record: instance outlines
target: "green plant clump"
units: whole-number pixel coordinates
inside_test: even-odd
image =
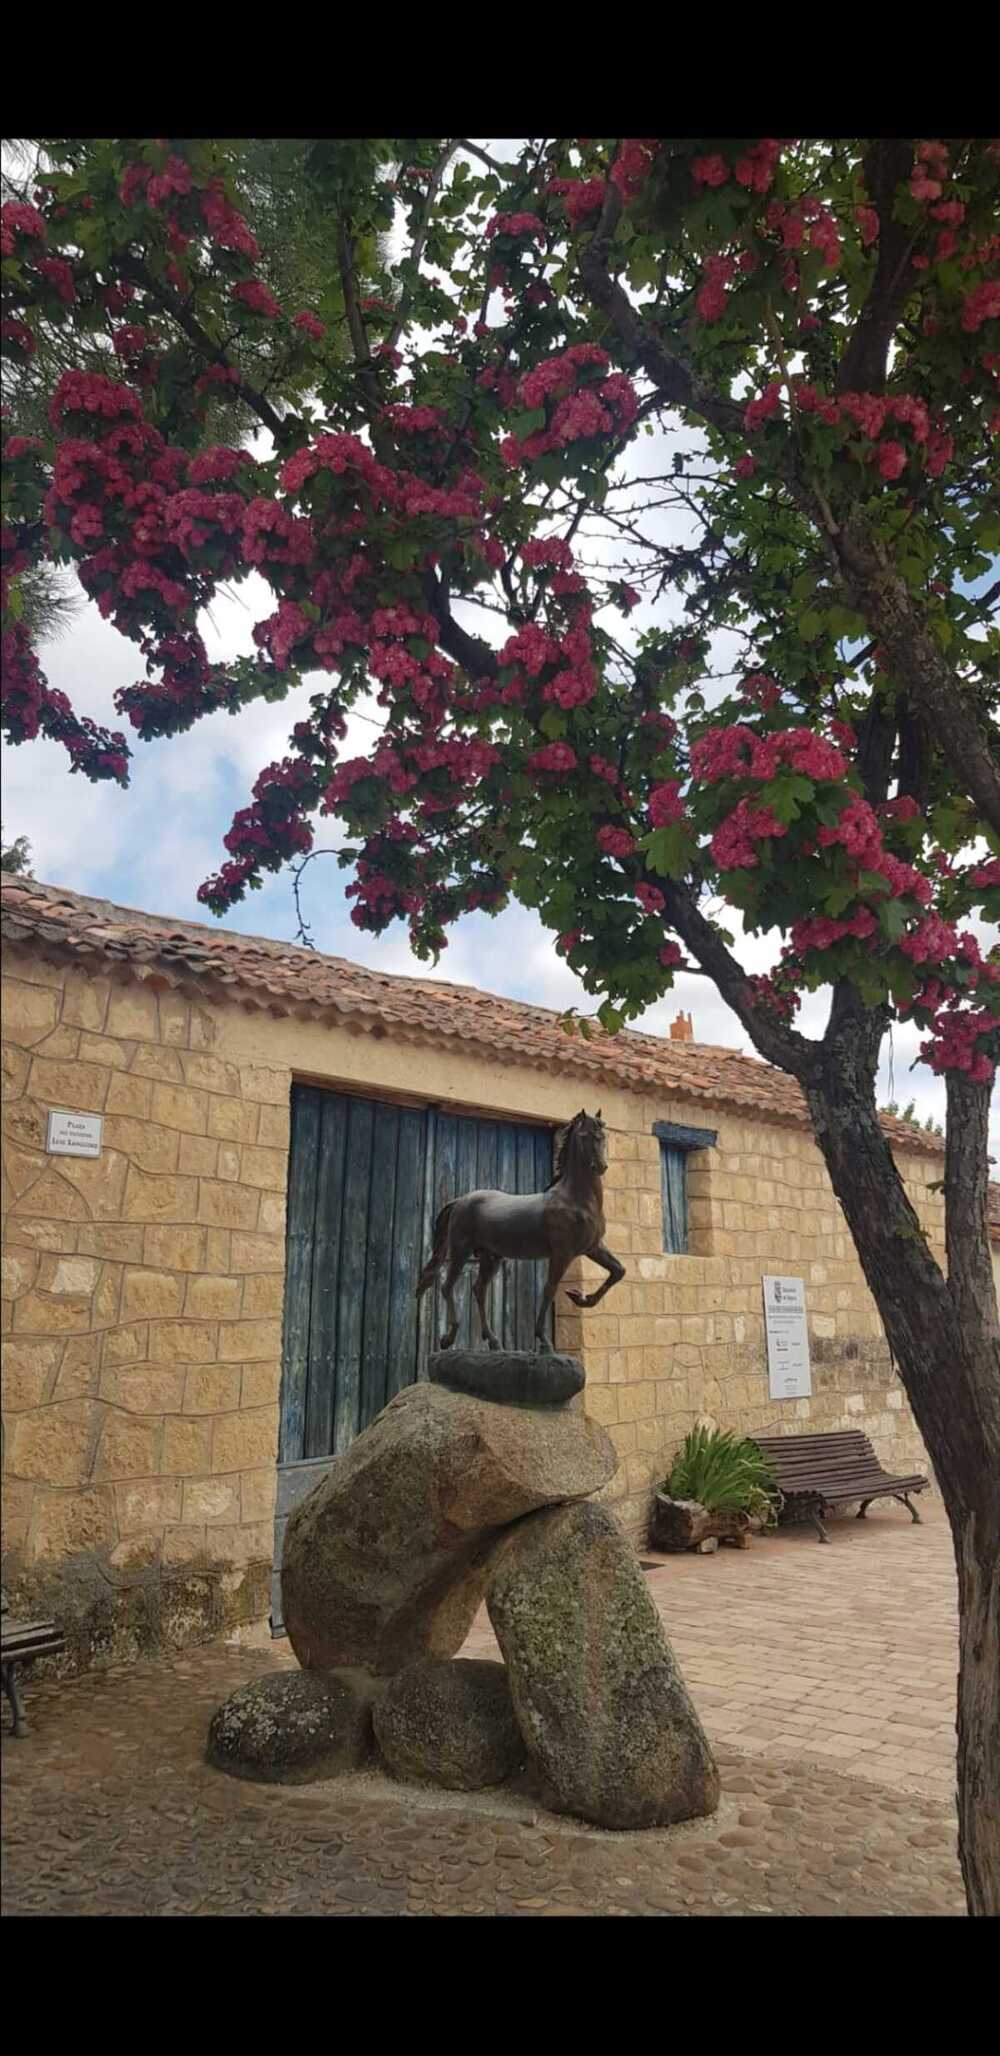
[[[696,1501],[711,1511],[736,1510],[757,1515],[769,1521],[776,1517],[776,1486],[770,1463],[756,1444],[723,1431],[700,1426],[690,1431],[677,1455],[663,1489],[672,1498]]]

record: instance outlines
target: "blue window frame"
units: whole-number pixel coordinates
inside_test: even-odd
[[[663,1122],[653,1123],[653,1132],[660,1144],[662,1212],[663,1218],[663,1248],[668,1253],[687,1254],[689,1246],[687,1175],[687,1158],[691,1151],[715,1147],[718,1132]]]

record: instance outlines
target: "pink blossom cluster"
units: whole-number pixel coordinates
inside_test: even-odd
[[[546,190],[550,193],[563,199],[568,220],[573,227],[577,227],[590,216],[599,211],[603,205],[607,189],[606,181],[598,176],[585,181],[555,178],[549,181]]]
[[[787,825],[779,822],[770,808],[753,806],[745,797],[720,824],[711,840],[711,853],[721,870],[753,868],[760,864],[758,845],[762,840],[782,837],[787,834]]]
[[[781,396],[781,381],[773,380],[768,383],[763,392],[748,403],[744,415],[744,425],[748,431],[753,432],[779,412]]]
[[[948,177],[949,154],[945,145],[939,141],[924,141],[917,146],[916,161],[910,180],[910,191],[914,198],[927,201],[940,199],[944,180]]]
[[[669,780],[655,787],[651,792],[649,798],[649,820],[654,829],[682,821],[684,817],[684,807],[680,795],[680,786],[676,780]]]
[[[969,874],[969,883],[987,888],[1000,888],[1000,857],[994,857],[975,867]]]
[[[731,175],[742,187],[759,194],[765,193],[771,188],[784,143],[779,139],[761,139],[735,161],[731,169],[728,160],[717,151],[693,157],[691,164],[692,175],[696,184],[718,187],[728,182]]]
[[[727,288],[736,274],[737,266],[735,257],[727,254],[716,253],[706,256],[703,267],[703,280],[696,295],[696,308],[701,320],[711,323],[721,318],[725,312],[728,295]]]
[[[848,769],[847,762],[837,745],[810,729],[800,728],[774,731],[760,737],[743,724],[708,729],[690,748],[692,774],[705,783],[715,783],[725,778],[747,776],[762,782],[770,781],[784,764],[818,782],[836,782],[844,778]]]
[[[5,201],[0,208],[0,253],[5,257],[13,256],[16,251],[16,238],[20,236],[45,241],[46,225],[43,217],[37,208],[26,202]]]
[[[637,417],[638,403],[632,381],[622,373],[613,373],[596,382],[577,385],[578,374],[592,369],[606,371],[609,361],[605,352],[595,345],[580,344],[539,364],[522,378],[517,391],[523,406],[533,410],[546,406],[547,425],[522,441],[510,434],[501,444],[501,457],[510,467],[532,462],[538,457],[578,439],[613,433],[625,433]]]
[[[578,760],[575,752],[569,744],[563,741],[554,741],[544,746],[535,752],[528,759],[525,767],[527,771],[534,773],[558,774],[572,771],[577,768]]]
[[[855,216],[860,232],[862,247],[867,249],[878,239],[880,232],[880,218],[877,210],[873,205],[864,204],[855,207]]]
[[[780,702],[782,695],[781,688],[774,679],[763,673],[753,673],[746,676],[742,681],[739,688],[739,696],[749,703],[766,711]]]
[[[40,734],[61,744],[70,757],[72,770],[80,770],[91,779],[112,778],[126,786],[128,782],[128,751],[124,735],[100,728],[87,718],[76,716],[66,695],[49,688],[23,622],[6,620],[2,635],[2,710],[5,729],[12,741],[30,740]]]
[[[292,325],[310,337],[310,339],[318,343],[324,339],[326,332],[325,324],[310,310],[302,310],[293,317]]]
[[[128,387],[96,374],[70,370],[62,374],[53,393],[49,406],[49,419],[53,429],[60,430],[66,418],[77,413],[83,413],[114,422],[124,416],[141,417],[142,405],[138,395]]]
[[[966,333],[975,333],[988,320],[1000,317],[1000,280],[984,282],[967,295],[963,302],[961,322],[962,328]]]
[[[681,966],[684,962],[683,951],[680,945],[674,940],[669,940],[660,947],[658,953],[658,961],[664,968],[671,969]]]
[[[800,1005],[800,996],[796,991],[777,984],[773,975],[765,973],[748,976],[747,982],[754,1000],[763,1010],[788,1022],[792,1021]]]
[[[574,561],[571,546],[564,539],[557,537],[530,540],[519,547],[519,553],[524,564],[533,569],[549,567],[560,569],[570,569]]]
[[[236,283],[231,290],[231,296],[250,311],[269,319],[275,319],[281,316],[281,307],[274,295],[265,283],[259,280],[247,280]]]
[[[953,1001],[951,1005],[941,1006],[931,1020],[931,1039],[921,1046],[921,1056],[937,1074],[955,1070],[963,1072],[973,1081],[988,1084],[992,1082],[996,1068],[995,1060],[981,1044],[981,1038],[997,1034],[997,1017],[986,1008],[968,1009]]]
[[[395,402],[383,409],[383,418],[390,425],[400,431],[408,433],[425,433],[448,434],[448,425],[440,410],[428,405],[418,406]]]
[[[529,238],[543,241],[545,233],[544,225],[537,216],[529,212],[522,212],[509,214],[497,213],[486,223],[485,234],[487,240],[491,240],[498,235],[513,238]]]
[[[648,179],[657,153],[660,147],[660,139],[625,138],[620,140],[618,153],[609,176],[627,205],[636,198]]]
[[[850,919],[838,919],[827,916],[813,916],[793,923],[790,930],[791,949],[799,956],[810,950],[824,951],[846,937],[854,937],[867,941],[878,933],[877,919],[869,907],[861,906]]]
[[[251,262],[256,262],[260,254],[259,244],[243,219],[226,199],[221,179],[212,179],[200,195],[201,212],[211,241],[218,247],[234,251],[244,256]]]
[[[633,836],[624,828],[611,823],[600,826],[596,836],[597,847],[605,854],[623,862],[634,853],[636,845]]]
[[[246,508],[243,531],[243,555],[246,562],[258,567],[266,564],[289,565],[307,565],[314,555],[315,539],[312,525],[308,520],[295,516],[279,502],[262,496],[252,499]]]
[[[635,887],[635,896],[646,914],[652,916],[660,915],[664,911],[666,903],[663,892],[654,885],[645,881],[639,881]]]

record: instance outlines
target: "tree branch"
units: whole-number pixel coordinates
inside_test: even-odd
[[[400,300],[395,321],[388,340],[388,347],[395,348],[408,319],[413,295],[413,287],[417,277],[430,226],[432,211],[446,168],[457,146],[456,141],[449,141],[443,151],[428,185],[418,230],[407,264],[409,279]]]
[[[836,390],[881,392],[885,384],[890,343],[911,288],[911,255],[923,231],[922,224],[917,231],[893,219],[893,201],[897,189],[906,179],[913,163],[913,139],[881,138],[872,143],[864,161],[864,184],[879,215],[878,253],[873,281],[842,355],[836,382]]]
[[[778,468],[795,503],[818,531],[840,587],[887,652],[894,675],[905,688],[915,709],[932,725],[960,789],[972,799],[986,822],[1000,835],[1000,749],[994,723],[979,714],[967,686],[955,675],[924,623],[916,601],[889,563],[882,543],[857,512],[838,524],[811,480],[804,474],[790,438]],[[584,245],[579,258],[579,273],[590,298],[606,313],[624,347],[658,387],[664,399],[729,434],[742,433],[743,408],[706,387],[682,358],[669,351],[651,331],[609,271],[610,241],[621,210],[621,198],[609,187],[598,229]]]
[[[209,361],[237,370],[239,377],[239,392],[277,441],[281,438],[284,425],[282,419],[262,394],[249,383],[237,366],[232,365],[224,348],[215,344],[190,310],[184,303],[161,287],[140,261],[122,267],[128,275],[136,277],[150,295],[178,324],[188,337]]]

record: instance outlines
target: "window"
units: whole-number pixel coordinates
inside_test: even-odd
[[[715,1147],[718,1132],[687,1127],[665,1122],[653,1123],[653,1131],[660,1143],[663,1238],[664,1251],[675,1254],[687,1254],[689,1247],[687,1173],[687,1159],[690,1152]]]

